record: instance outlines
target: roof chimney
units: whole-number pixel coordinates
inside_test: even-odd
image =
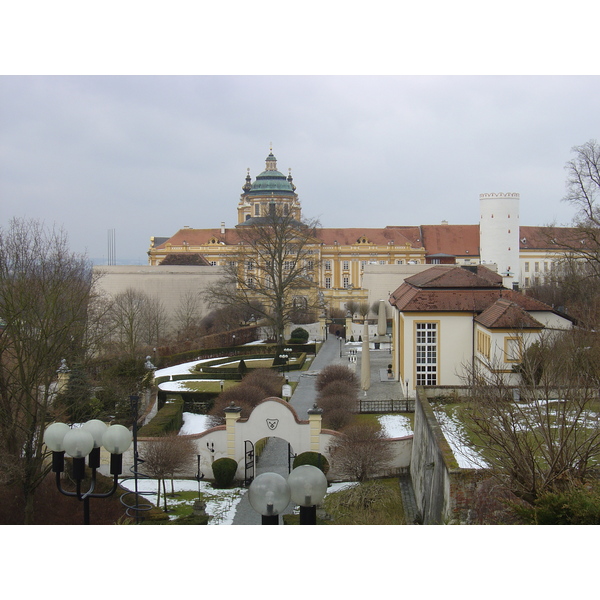
[[[221,222],[221,234],[225,234],[225,222]]]

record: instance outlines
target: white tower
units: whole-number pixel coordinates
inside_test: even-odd
[[[499,274],[503,276],[504,287],[511,288],[520,281],[519,242],[519,205],[520,195],[516,193],[485,193],[480,195],[480,259],[482,264],[496,263]]]

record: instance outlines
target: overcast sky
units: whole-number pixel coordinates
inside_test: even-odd
[[[477,224],[479,193],[519,192],[522,225],[569,224],[574,212],[564,202],[565,163],[571,156],[572,147],[600,137],[600,76],[428,75],[186,75],[180,76],[78,75],[84,68],[38,70],[29,62],[23,70],[5,69],[0,81],[0,225],[5,226],[11,217],[36,217],[65,227],[73,250],[87,253],[98,265],[106,262],[108,230],[115,230],[117,262],[146,265],[150,236],[169,236],[185,225],[197,228],[232,227],[238,222],[236,209],[248,166],[253,180],[264,168],[271,143],[281,173],[291,169],[306,218],[318,218],[324,227],[376,227],[440,223]],[[252,56],[260,67],[250,72],[269,72],[270,57],[263,44]],[[279,45],[271,54],[281,57],[282,47],[277,28],[266,28]],[[467,38],[470,55],[478,55],[480,37]],[[107,68],[90,72],[120,73],[111,62]],[[55,46],[49,43],[35,58],[51,53]],[[26,46],[27,41],[15,36],[9,43]],[[152,74],[151,66],[127,71]],[[237,54],[242,57],[253,48],[250,43]],[[69,46],[69,57],[78,57],[76,46]],[[347,73],[353,69],[333,68],[327,72]],[[317,38],[303,38],[308,47]],[[153,72],[171,72],[160,65]],[[427,67],[420,72],[445,72]],[[52,30],[53,40],[64,39]],[[272,72],[283,72],[279,62]]]

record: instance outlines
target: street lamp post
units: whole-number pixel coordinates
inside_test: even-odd
[[[316,525],[316,506],[324,499],[327,489],[327,480],[323,472],[318,468],[312,465],[302,465],[293,469],[288,478],[288,484],[290,488],[292,501],[299,505],[300,509],[300,525]]]
[[[316,525],[316,507],[324,498],[327,488],[327,479],[321,470],[311,465],[302,465],[293,469],[287,479],[277,473],[262,473],[252,481],[248,491],[250,504],[262,517],[261,524],[266,525],[279,525],[279,516],[287,507],[291,500],[300,507],[300,525]]]
[[[84,525],[90,524],[89,503],[90,498],[105,498],[114,494],[118,485],[118,477],[122,471],[122,455],[131,445],[133,436],[130,430],[121,425],[113,425],[109,427],[101,421],[94,419],[83,424],[82,428],[72,429],[64,423],[55,423],[46,428],[43,439],[48,449],[52,451],[52,470],[56,475],[56,484],[58,489],[63,495],[75,497],[84,503]],[[113,485],[110,491],[103,493],[94,493],[96,482],[96,472],[100,465],[100,457],[101,445],[111,454],[110,467],[110,472],[113,477]],[[65,453],[73,458],[73,474],[76,484],[76,491],[67,491],[62,488],[60,477],[64,469],[64,459]],[[88,465],[92,471],[91,482],[87,491],[82,491],[82,482],[85,476],[85,462],[88,456]]]
[[[279,525],[279,514],[285,510],[289,503],[291,495],[289,485],[284,477],[276,473],[262,473],[255,478],[250,485],[248,492],[248,496],[251,506],[262,516],[261,525]]]

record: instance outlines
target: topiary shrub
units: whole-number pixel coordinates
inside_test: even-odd
[[[293,463],[293,468],[306,464],[318,467],[325,475],[329,470],[329,464],[326,458],[320,453],[311,451],[307,451],[300,454],[295,457]]]
[[[303,328],[297,328],[292,331],[290,336],[291,340],[295,341],[291,343],[299,343],[303,344],[307,342],[309,338],[309,332]]]
[[[238,466],[237,462],[233,459],[224,456],[223,458],[217,459],[212,465],[214,480],[213,486],[217,488],[225,488],[230,487],[235,477]]]
[[[322,370],[317,376],[315,384],[316,390],[320,392],[328,385],[334,381],[343,381],[350,385],[358,391],[360,384],[359,380],[354,371],[343,365],[329,365]]]
[[[182,397],[176,397],[166,402],[164,406],[160,409],[150,422],[139,429],[138,434],[141,437],[159,437],[167,433],[179,431],[183,424],[183,415],[184,403]]]

